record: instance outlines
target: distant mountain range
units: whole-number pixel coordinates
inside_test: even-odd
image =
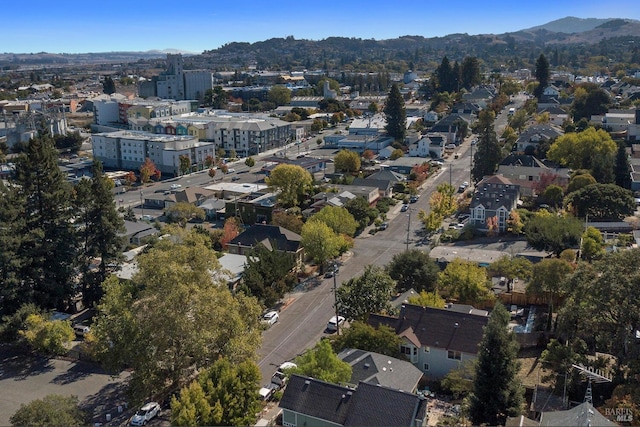
[[[154,61],[165,57],[167,53],[182,53],[189,58],[189,68],[243,67],[252,64],[266,68],[276,66],[288,69],[301,66],[308,69],[323,68],[319,58],[333,58],[342,63],[357,61],[387,61],[391,59],[421,62],[427,55],[431,61],[447,55],[451,58],[460,59],[467,55],[474,55],[484,59],[496,58],[502,62],[509,54],[513,57],[531,56],[542,50],[550,51],[551,46],[592,45],[608,40],[613,40],[602,50],[615,50],[620,43],[629,43],[640,47],[640,20],[609,18],[605,19],[566,17],[548,23],[511,33],[471,35],[465,34],[452,34],[442,37],[404,36],[394,39],[380,40],[334,37],[316,41],[292,38],[276,38],[254,43],[233,42],[201,54],[173,49],[155,50],[143,52],[112,52],[73,54],[35,53],[24,54],[16,53],[0,53],[0,67],[81,65],[101,63],[129,63],[139,61]],[[639,40],[613,41],[624,37]],[[411,59],[412,55],[416,57],[423,56],[419,61]]]

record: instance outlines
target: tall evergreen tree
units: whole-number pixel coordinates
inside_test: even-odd
[[[447,56],[442,59],[440,66],[436,70],[436,76],[438,84],[437,89],[438,92],[452,92],[454,89],[454,80],[452,67]]]
[[[631,169],[628,157],[626,150],[626,146],[624,142],[619,142],[615,162],[615,181],[616,185],[626,189],[631,189]]]
[[[103,92],[108,95],[112,94],[116,92],[116,86],[114,81],[110,76],[106,76],[103,82]]]
[[[384,108],[387,123],[386,128],[387,133],[397,141],[403,141],[406,134],[406,110],[404,100],[399,90],[398,86],[394,83],[391,88]]]
[[[491,109],[486,109],[480,112],[478,121],[475,127],[475,132],[479,134],[479,140],[477,146],[477,150],[474,154],[474,163],[472,169],[472,177],[475,182],[479,182],[484,176],[493,175],[499,163],[502,159],[501,149],[494,129],[495,114]]]
[[[124,242],[122,237],[118,233],[124,230],[124,222],[116,210],[112,189],[113,185],[112,181],[103,174],[102,164],[95,159],[92,168],[92,178],[88,180],[82,180],[76,187],[75,207],[77,216],[76,221],[82,225],[78,228],[79,253],[77,258],[79,270],[83,273],[82,282],[84,303],[90,305],[98,301],[102,295],[102,283],[117,267],[121,259],[121,252]],[[91,268],[92,260],[99,260],[97,268]]]
[[[21,242],[21,236],[18,231],[23,227],[24,219],[22,212],[23,200],[19,198],[17,192],[14,187],[6,187],[1,179],[0,182],[0,282],[3,286],[0,286],[0,316],[7,314],[12,314],[19,307],[21,295],[20,286],[20,274],[21,260],[17,255]]]
[[[470,401],[470,417],[474,425],[504,425],[507,416],[516,416],[520,414],[524,395],[523,387],[517,375],[519,368],[519,364],[517,360],[518,344],[513,332],[508,331],[510,316],[502,304],[498,302],[491,314],[483,335],[480,345],[476,369],[473,391]]]
[[[480,71],[480,63],[477,57],[465,57],[462,63],[461,68],[461,82],[460,86],[466,89],[470,89],[474,86],[478,85],[482,81],[482,77]]]
[[[19,296],[22,302],[33,302],[43,308],[61,308],[75,292],[73,268],[76,254],[76,246],[72,221],[72,191],[57,163],[57,152],[54,147],[54,140],[46,134],[29,141],[24,151],[16,160],[15,180],[17,196],[24,201],[22,213],[23,221],[17,230],[22,239],[16,254],[21,263],[20,268],[21,291]]]
[[[545,88],[548,86],[550,77],[550,69],[549,62],[542,53],[536,61],[535,66],[535,76],[539,83],[539,85],[535,88],[534,92],[534,96],[539,99],[540,99]]]

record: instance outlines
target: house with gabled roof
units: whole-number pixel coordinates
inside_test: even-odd
[[[501,175],[493,175],[484,178],[475,187],[475,191],[470,206],[470,217],[469,222],[479,230],[488,230],[487,221],[489,218],[496,217],[498,230],[496,231],[503,232],[507,230],[507,221],[512,210],[516,208],[520,195],[520,186],[512,183],[510,180]]]
[[[497,174],[509,179],[512,183],[520,186],[520,193],[524,196],[534,196],[537,185],[545,175],[552,176],[554,184],[564,187],[568,186],[569,178],[569,169],[555,165],[550,162],[543,162],[533,155],[511,153],[498,166]]]
[[[403,304],[398,317],[373,314],[369,315],[368,323],[374,327],[385,325],[391,327],[402,340],[400,351],[410,362],[430,378],[441,378],[465,361],[476,359],[478,351],[478,345],[482,339],[483,329],[488,321],[488,316],[467,313],[408,304]]]
[[[545,141],[553,141],[564,133],[560,127],[548,124],[542,124],[540,125],[534,125],[527,128],[521,133],[516,141],[516,148],[518,152],[525,152],[529,146],[534,150],[541,143]]]
[[[350,365],[352,369],[352,374],[351,378],[348,382],[349,385],[354,387],[361,382],[373,384],[377,384],[399,390],[415,392],[422,377],[423,373],[408,361],[402,360],[382,354],[356,349],[345,349],[338,354],[339,358]]]
[[[322,427],[353,426],[395,426],[419,427],[427,425],[427,400],[416,394],[370,383],[360,382],[356,389],[328,383],[315,379],[294,374],[290,378],[279,404],[282,409],[282,425],[287,427],[310,426]]]
[[[273,225],[261,224],[254,224],[230,241],[227,245],[229,254],[247,255],[256,245],[261,244],[270,250],[274,250],[282,252],[294,257],[295,261],[297,265],[302,265],[304,258],[304,249],[301,243],[301,236],[283,227]]]

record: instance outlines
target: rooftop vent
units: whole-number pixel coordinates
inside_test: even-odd
[[[365,363],[364,366],[365,369],[367,369],[371,366],[370,365],[369,363]]]

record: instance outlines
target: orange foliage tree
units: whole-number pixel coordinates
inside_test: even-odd
[[[240,233],[238,222],[236,218],[233,217],[226,219],[223,229],[223,233],[220,241],[222,246],[224,250],[226,250],[229,242],[239,235]]]
[[[498,220],[497,216],[494,216],[487,218],[486,223],[488,228],[487,235],[491,237],[492,237],[498,234],[499,229],[498,228]]]
[[[159,180],[161,172],[157,168],[154,163],[150,158],[146,158],[144,163],[139,167],[140,175],[140,182],[144,184],[148,182],[152,176]]]

